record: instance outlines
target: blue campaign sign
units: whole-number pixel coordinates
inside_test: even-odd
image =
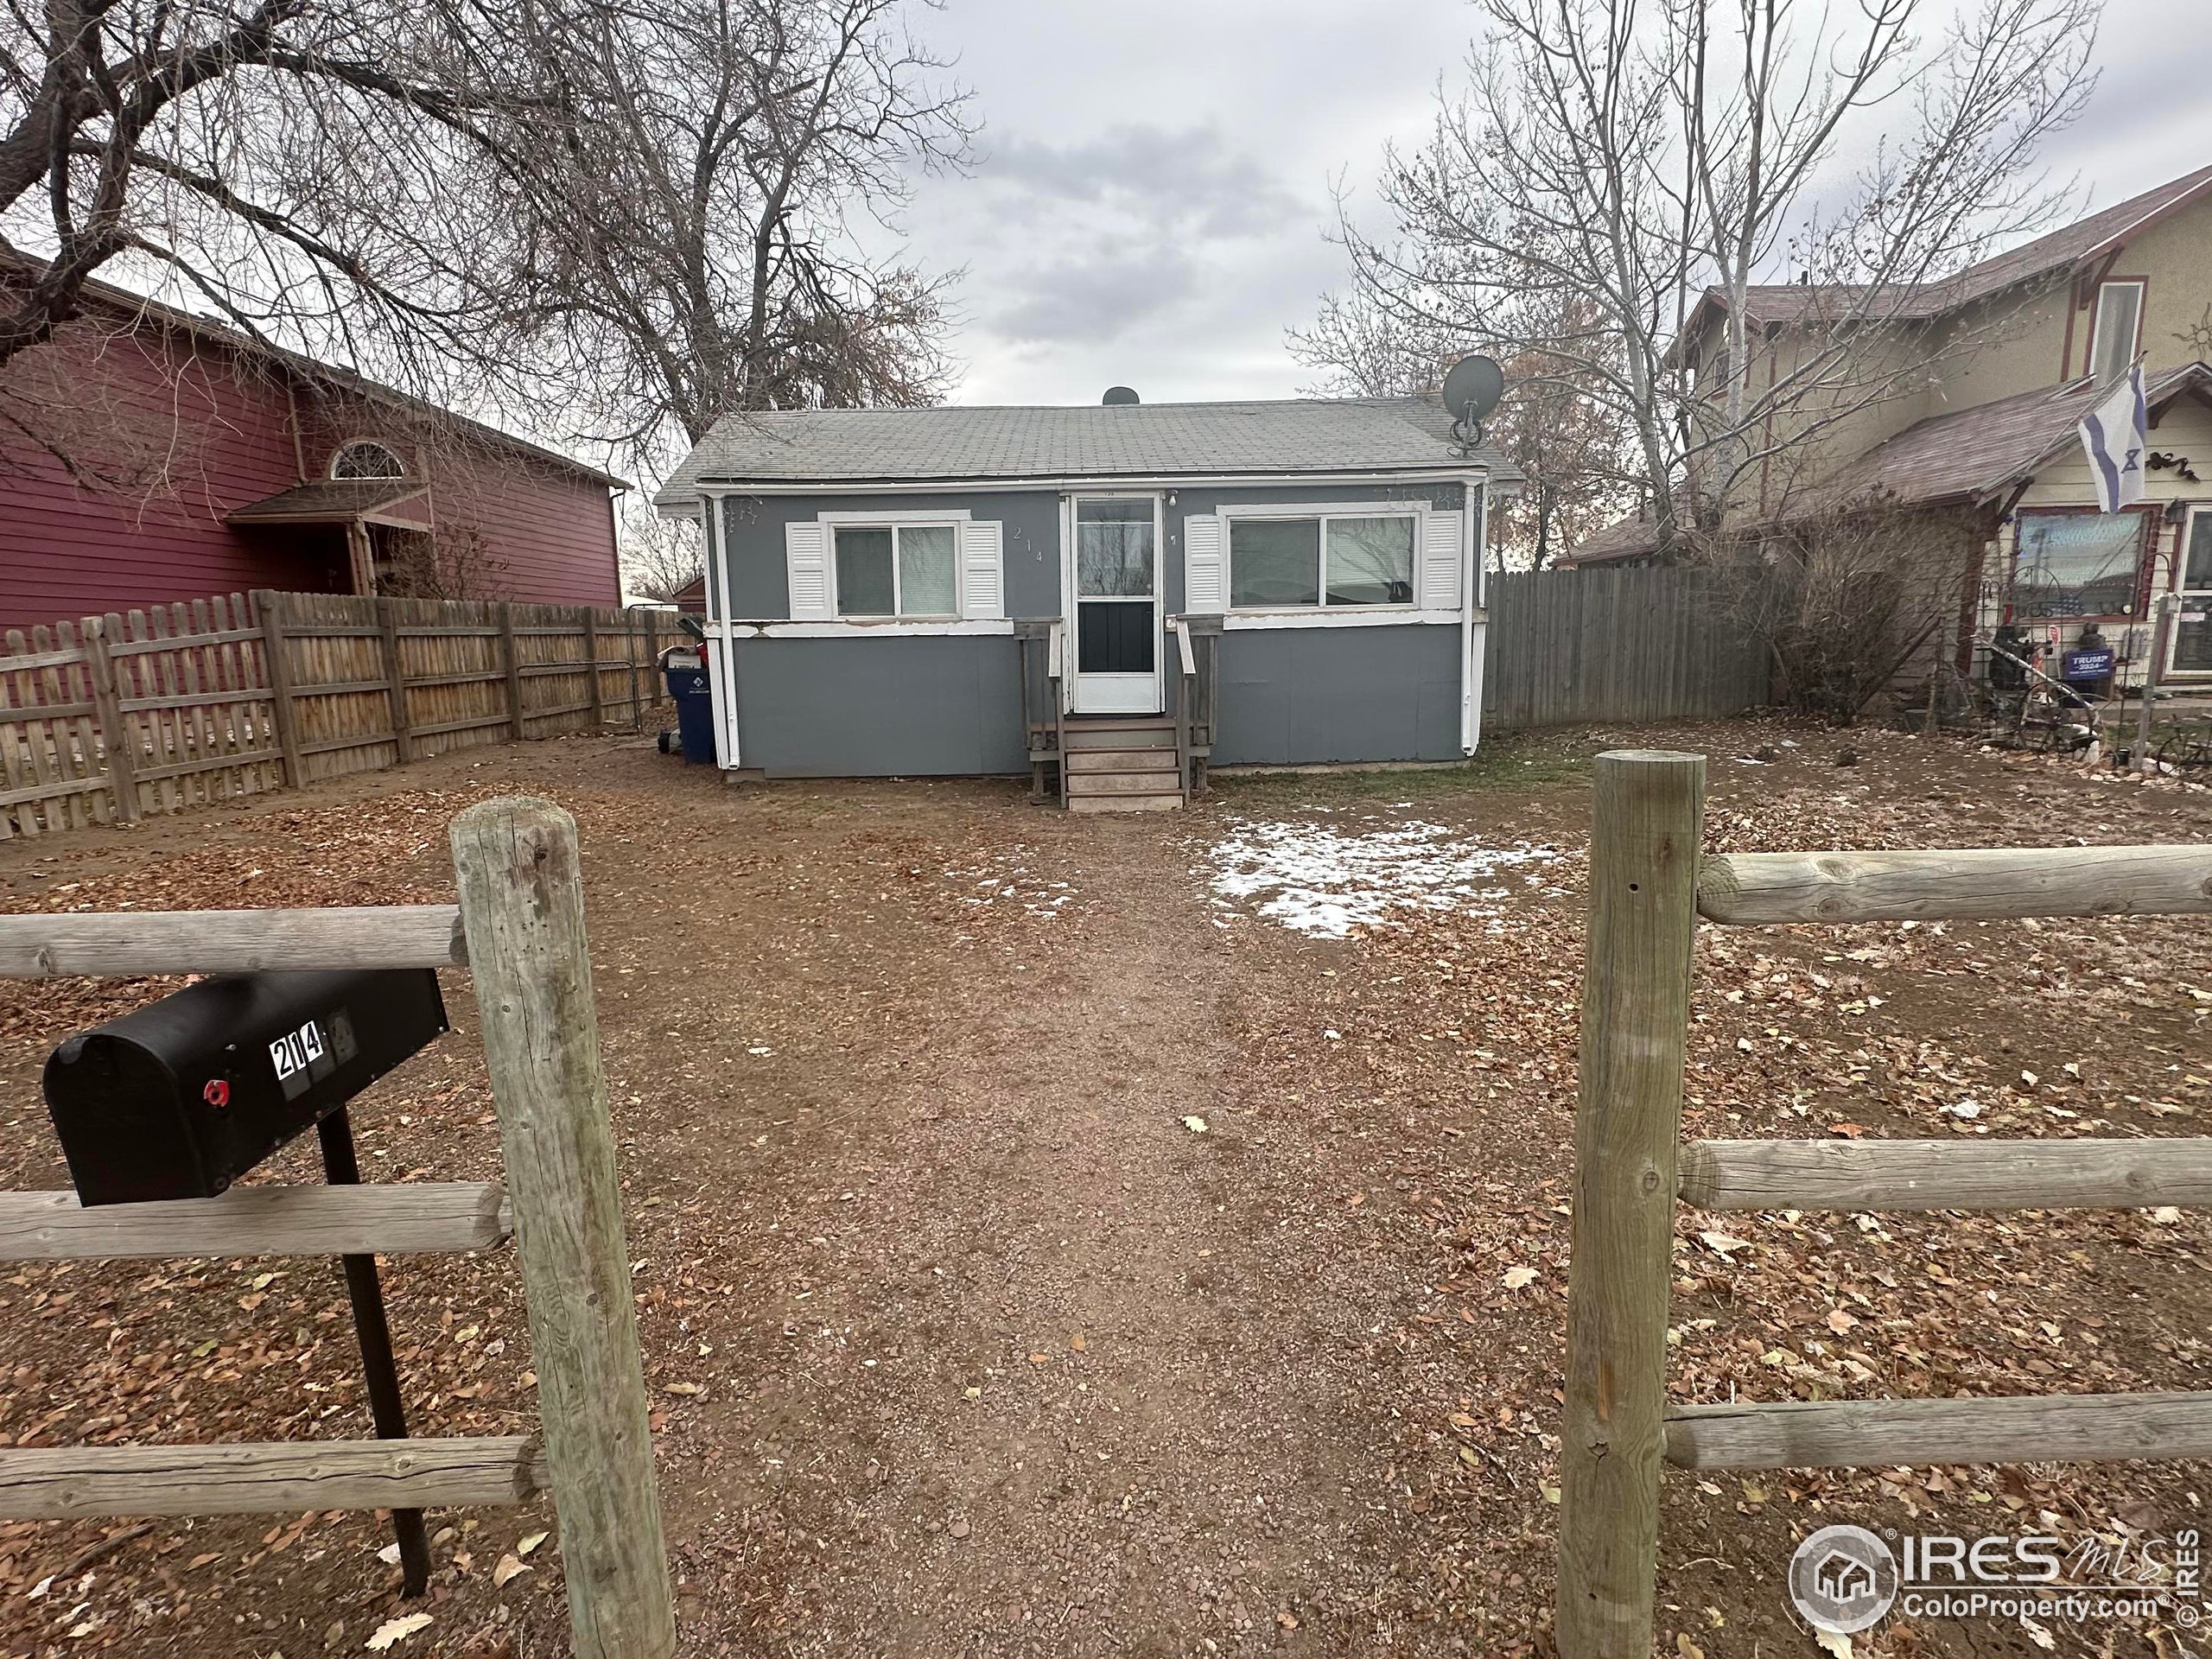
[[[2114,652],[2109,649],[2071,651],[2063,654],[2061,677],[2067,681],[2089,681],[2107,679],[2113,675],[2115,662]]]

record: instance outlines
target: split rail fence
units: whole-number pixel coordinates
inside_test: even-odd
[[[683,639],[668,612],[257,591],[7,632],[0,663],[0,840],[118,822],[404,764],[454,749],[597,729],[611,720],[639,726],[665,694],[657,664],[661,649]]]
[[[2212,1205],[2212,1138],[2027,1141],[1679,1141],[1696,926],[1700,918],[1729,925],[2212,913],[2212,845],[1700,855],[1704,765],[1701,755],[1618,751],[1597,760],[1579,1094],[1558,1557],[1557,1636],[1561,1659],[1649,1659],[1652,1643],[1662,1467],[1747,1469],[2212,1457],[2212,1392],[1669,1406],[1666,1346],[1676,1203],[1719,1211],[1974,1211]]]
[[[0,1261],[269,1255],[353,1255],[482,1250],[516,1239],[542,1417],[538,1436],[0,1449],[0,1519],[22,1520],[516,1504],[551,1489],[577,1659],[666,1659],[676,1651],[673,1615],[613,1143],[598,1043],[574,821],[551,803],[506,798],[467,809],[452,825],[460,905],[0,918],[0,976],[213,974],[296,969],[469,968],[474,976],[507,1183],[247,1186],[214,1198],[80,1208],[72,1192],[0,1193]]]

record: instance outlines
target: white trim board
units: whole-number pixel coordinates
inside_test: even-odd
[[[1458,610],[1445,611],[1404,607],[1377,607],[1351,609],[1263,612],[1232,612],[1223,615],[1224,632],[1418,626],[1460,626],[1463,618]]]
[[[732,636],[738,639],[785,638],[925,638],[1013,636],[1017,624],[1010,619],[974,620],[883,618],[861,620],[791,621],[779,620],[738,620],[727,625]]]
[[[1147,476],[1080,475],[883,480],[815,480],[704,481],[694,486],[702,498],[945,493],[1029,493],[1139,494],[1201,487],[1263,487],[1441,484],[1464,484],[1471,475],[1466,470],[1439,467],[1405,472],[1161,474]],[[1486,470],[1472,474],[1487,480]]]

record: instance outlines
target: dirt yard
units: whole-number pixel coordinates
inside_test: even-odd
[[[1584,732],[1493,750],[1473,769],[1225,780],[1197,811],[1132,819],[1070,818],[995,782],[728,787],[630,739],[557,741],[454,758],[257,805],[0,849],[1,905],[16,910],[427,901],[451,897],[445,823],[470,800],[518,790],[557,798],[582,820],[594,957],[686,1654],[831,1656],[1547,1654],[1588,756],[1630,742],[1710,753],[1710,844],[1724,849],[2186,840],[2212,835],[2212,792],[2088,779],[2042,762],[1864,734],[1848,768],[1831,733],[1737,722],[1660,732]],[[1687,1132],[1694,1135],[2212,1134],[2212,935],[2201,922],[2118,922],[1704,932]],[[1988,1217],[1705,1217],[1682,1212],[1671,1380],[1684,1401],[2212,1388],[2212,1230],[2200,1213]],[[230,1261],[28,1268],[0,1280],[0,1439],[18,1445],[364,1435],[368,1420],[334,1262]],[[0,1652],[294,1658],[360,1651],[403,1605],[372,1516],[309,1515],[266,1521],[0,1525]],[[2123,1540],[2205,1523],[2212,1466],[2170,1465],[1667,1478],[1661,1578],[1662,1649],[1683,1659],[1815,1653],[1781,1586],[1793,1541],[1824,1523]],[[519,1433],[534,1421],[528,1338],[512,1255],[392,1261],[386,1281],[416,1433]],[[391,1653],[550,1659],[566,1652],[557,1534],[548,1506],[438,1516],[432,1618]],[[372,1179],[487,1179],[498,1156],[466,977],[448,976],[455,1031],[356,1107]],[[164,988],[70,981],[0,985],[0,1181],[67,1185],[37,1084],[51,1043]],[[2202,1654],[2202,1637],[2152,1619],[2087,1627],[2018,1620],[1888,1624],[1854,1639],[1858,1655]],[[271,1174],[309,1179],[312,1150],[293,1147]]]

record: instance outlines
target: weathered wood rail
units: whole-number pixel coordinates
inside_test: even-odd
[[[493,1183],[238,1187],[217,1198],[83,1207],[71,1192],[0,1192],[0,1261],[299,1255],[391,1255],[465,1252],[493,1249],[512,1234],[512,1221],[504,1189]]]
[[[2011,1141],[1679,1141],[1695,930],[1700,918],[1732,925],[2212,912],[2212,846],[1729,855],[1701,858],[1703,756],[1615,752],[1597,760],[1578,1109],[1558,1561],[1557,1628],[1560,1659],[1649,1659],[1652,1647],[1662,1465],[1730,1469],[2191,1458],[2212,1455],[2212,1393],[1669,1406],[1664,1370],[1676,1203],[1720,1210],[1978,1211],[2212,1205],[2212,1139]]]
[[[0,1449],[0,1519],[50,1519],[512,1504],[550,1489],[557,1513],[575,1653],[581,1659],[667,1659],[677,1650],[673,1608],[585,932],[574,820],[550,802],[508,798],[470,807],[451,826],[461,903],[444,906],[0,917],[0,976],[172,974],[283,968],[472,968],[507,1182],[238,1187],[214,1199],[80,1208],[73,1192],[0,1193],[0,1262],[285,1254],[349,1255],[490,1249],[512,1236],[518,1246],[542,1416],[538,1436]]]
[[[660,650],[683,638],[666,611],[296,594],[258,590],[7,632],[0,661],[0,840],[121,821],[414,761],[457,748],[597,729],[610,720],[639,725],[666,694],[656,665]]]
[[[322,969],[455,967],[467,964],[459,912],[455,906],[420,905],[289,911],[215,910],[200,912],[91,914],[71,912],[0,916],[0,976],[139,976]]]
[[[0,1449],[0,1512],[16,1519],[61,1520],[104,1516],[157,1516],[298,1512],[315,1510],[505,1506],[521,1503],[545,1484],[544,1460],[528,1437]]]

